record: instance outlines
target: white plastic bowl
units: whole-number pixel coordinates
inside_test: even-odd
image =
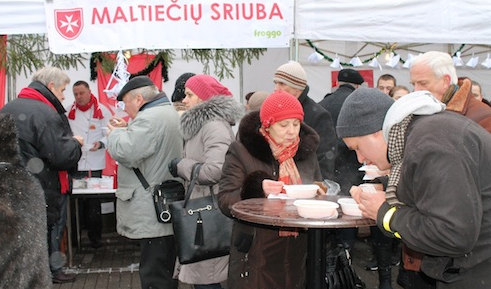
[[[319,188],[319,186],[315,184],[309,184],[307,185],[284,185],[284,188],[288,197],[297,199],[302,198],[304,199],[313,198],[317,195],[317,192]]]
[[[333,217],[337,212],[338,204],[334,202],[322,200],[296,200],[292,203],[296,206],[298,214],[302,217],[316,219]]]
[[[359,206],[353,198],[341,198],[337,201],[341,206],[342,212],[347,215],[356,216],[362,217],[362,213],[360,209],[359,210]]]

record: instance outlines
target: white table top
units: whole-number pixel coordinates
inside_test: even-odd
[[[116,189],[73,189],[72,192],[72,194],[108,194],[112,194],[116,192]]]

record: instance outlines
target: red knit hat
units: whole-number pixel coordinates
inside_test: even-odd
[[[192,92],[200,98],[200,99],[205,101],[215,96],[232,96],[232,93],[224,86],[220,83],[212,76],[208,75],[200,74],[202,75],[196,75],[189,78],[186,82],[185,87],[189,88]]]
[[[260,118],[262,125],[266,128],[279,121],[290,118],[296,118],[303,122],[304,112],[302,106],[296,97],[284,91],[275,91],[267,97],[261,107],[260,114]]]

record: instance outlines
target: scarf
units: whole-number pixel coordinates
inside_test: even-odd
[[[298,137],[292,145],[286,146],[281,145],[276,143],[272,138],[270,134],[262,126],[259,131],[265,138],[269,145],[272,151],[274,157],[279,163],[279,176],[278,181],[281,181],[288,185],[291,184],[301,184],[302,182],[299,174],[298,169],[293,159],[297,152],[300,141]]]
[[[58,112],[54,105],[43,95],[35,89],[27,87],[28,88],[23,88],[20,92],[18,97],[21,98],[33,99],[34,100],[40,101],[46,104]],[[68,172],[66,171],[58,171],[58,175],[60,183],[61,189],[61,194],[65,194],[69,191]]]
[[[70,111],[68,115],[68,119],[75,120],[76,114],[76,110],[77,108],[82,111],[84,112],[91,108],[92,106],[94,107],[93,118],[96,119],[103,119],[104,117],[97,100],[93,94],[91,94],[91,98],[89,102],[85,105],[80,105],[75,102],[71,107]]]
[[[276,143],[271,136],[265,129],[264,127],[260,127],[260,132],[265,138],[269,145],[272,151],[274,157],[279,163],[279,176],[278,181],[281,181],[285,184],[302,184],[301,178],[299,174],[298,169],[293,159],[298,149],[299,143],[299,136],[292,145],[286,146],[281,145]],[[279,237],[298,237],[299,233],[297,228],[280,228],[279,231]],[[284,194],[284,189],[282,191]]]
[[[405,137],[407,128],[411,122],[414,115],[430,115],[441,112],[445,110],[445,105],[437,100],[432,94],[427,91],[417,91],[404,96],[394,103],[387,112],[383,125],[383,134],[388,146],[388,158],[391,165],[388,184],[386,191],[386,201],[392,206],[399,206],[404,204],[397,199],[396,191],[400,178],[401,169],[403,162],[405,146]]]

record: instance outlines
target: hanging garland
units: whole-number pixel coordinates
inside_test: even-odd
[[[109,53],[99,53],[92,53],[90,61],[90,80],[93,81],[97,79],[97,64],[100,63],[105,71],[112,73],[114,68],[115,60],[111,57]],[[142,70],[133,74],[131,74],[130,79],[134,77],[142,75],[146,75],[153,71],[161,63],[161,72],[164,82],[166,82],[169,80],[168,73],[168,68],[166,64],[165,57],[165,52],[159,52],[146,67]]]
[[[391,52],[395,54],[393,55],[398,55],[396,51],[392,50],[393,46],[392,45],[390,50],[385,49],[387,48],[382,48],[381,50],[374,54],[374,56],[370,58],[366,59],[362,61],[363,64],[371,62],[374,58],[376,58],[385,52]],[[323,56],[323,58],[327,60],[332,63],[334,59],[325,54],[314,45],[311,40],[306,40],[310,47],[314,49],[314,51],[318,53]],[[464,48],[466,44],[461,44],[461,45],[458,49],[452,56],[456,56],[458,52],[461,52],[463,48]],[[348,66],[352,67],[354,66],[350,63],[341,62],[339,63],[343,66]],[[403,65],[406,61],[401,58],[400,58],[399,63],[400,61]]]

